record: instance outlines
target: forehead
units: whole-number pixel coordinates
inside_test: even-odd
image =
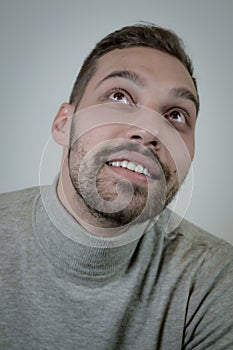
[[[159,83],[159,84],[163,83],[173,87],[178,85],[190,89],[196,96],[196,89],[189,73],[183,63],[175,57],[161,51],[152,48],[136,47],[132,47],[134,48],[118,49],[113,50],[101,57],[98,61],[96,71],[90,82],[97,83],[105,76],[116,70],[129,70],[137,72],[148,83],[153,82],[153,84]]]

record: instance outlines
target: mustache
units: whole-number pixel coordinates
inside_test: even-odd
[[[133,151],[139,153],[144,156],[149,158],[154,161],[160,163],[160,158],[149,149],[145,149],[144,146],[141,145],[137,142],[129,142],[127,143],[122,144],[109,148],[111,147],[107,147],[104,149],[99,151],[96,155],[98,159],[104,161],[104,159],[110,156],[115,153],[122,151]]]
[[[105,150],[102,150],[98,152],[100,157],[107,157],[114,153],[122,151],[133,151],[141,154],[146,157],[150,158],[154,161],[159,161],[158,158],[151,150],[147,149],[142,149],[145,147],[141,146],[138,142],[129,142],[131,143],[126,143],[115,146],[111,148],[107,147],[106,148]]]

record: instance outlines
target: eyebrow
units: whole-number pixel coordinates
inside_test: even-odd
[[[195,105],[197,113],[198,113],[199,109],[200,106],[199,101],[195,96],[189,89],[183,88],[172,88],[170,92],[171,96],[175,97],[176,98],[181,98],[186,99],[192,101]]]
[[[112,78],[121,78],[126,79],[131,81],[140,87],[142,87],[146,86],[146,81],[136,73],[132,71],[128,70],[116,70],[118,71],[114,71],[102,79],[96,86],[97,89],[104,81],[105,81]]]

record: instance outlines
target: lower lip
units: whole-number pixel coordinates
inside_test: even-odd
[[[140,173],[135,172],[128,169],[127,168],[117,167],[109,165],[106,164],[106,167],[118,177],[121,178],[128,180],[131,182],[141,185],[145,185],[150,183],[150,182],[154,181],[153,179],[146,176]]]

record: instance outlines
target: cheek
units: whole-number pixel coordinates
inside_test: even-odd
[[[189,134],[188,137],[184,138],[184,142],[186,146],[187,150],[189,154],[189,156],[191,160],[192,161],[194,157],[195,151],[195,141],[194,132],[192,132],[190,136]]]
[[[117,137],[116,131],[116,127],[114,126],[105,126],[97,127],[89,130],[85,130],[83,129],[82,128],[83,134],[77,124],[76,131],[73,136],[73,143],[77,142],[82,145],[83,148],[86,149],[90,150],[100,146],[107,141],[114,139]]]
[[[190,139],[188,139],[185,143],[185,148],[177,155],[177,159],[178,169],[180,173],[180,178],[182,182],[183,180],[189,171],[190,168],[194,157],[194,139],[192,138]]]
[[[169,149],[165,147],[164,156],[163,158],[161,155],[161,161],[165,160],[164,161],[164,162],[169,168],[172,173],[176,173],[177,174],[179,183],[182,183],[190,168],[194,155],[194,138],[192,137],[187,138],[189,139],[182,138],[182,143],[180,137],[179,142],[173,142],[175,143],[169,145]]]

